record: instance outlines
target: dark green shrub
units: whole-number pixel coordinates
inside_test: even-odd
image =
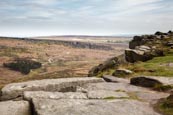
[[[36,69],[41,67],[41,63],[40,62],[32,61],[34,60],[24,59],[18,59],[14,60],[14,61],[9,63],[5,63],[3,64],[5,68],[6,67],[12,69],[12,70],[19,71],[24,74],[29,74],[31,69]]]

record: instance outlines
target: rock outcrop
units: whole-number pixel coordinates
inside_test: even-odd
[[[169,33],[156,32],[154,35],[150,35],[134,36],[134,37],[132,41],[130,41],[129,45],[129,49],[126,49],[124,53],[121,56],[115,57],[106,61],[103,63],[96,66],[90,70],[88,76],[92,77],[93,76],[104,76],[100,74],[110,69],[114,68],[115,70],[118,69],[119,65],[121,65],[125,63],[134,63],[140,61],[144,62],[150,60],[155,57],[162,56],[164,56],[172,47],[173,49],[173,32],[171,31],[167,32]]]
[[[45,80],[40,80],[20,83],[10,84],[4,87],[2,91],[2,97],[8,99],[12,100],[17,97],[21,96],[20,101],[6,101],[0,102],[0,109],[1,115],[50,115],[62,115],[66,114],[75,115],[86,115],[90,114],[95,115],[127,115],[125,114],[132,115],[136,114],[139,115],[162,115],[153,110],[151,104],[154,102],[162,98],[165,98],[170,95],[168,93],[164,93],[153,91],[149,89],[144,88],[136,86],[130,84],[130,79],[116,78],[114,80],[112,76],[104,76],[108,79],[112,79],[113,80],[109,82],[105,82],[102,78],[68,78]],[[76,90],[70,87],[76,87]],[[59,89],[63,89],[63,93],[61,90]]]
[[[125,57],[124,54],[117,57],[114,57],[110,59],[109,59],[103,63],[98,65],[98,66],[93,67],[89,72],[88,76],[91,77],[96,76],[104,71],[108,69],[115,68],[117,68],[120,64],[125,63],[126,63]]]
[[[173,36],[172,31],[167,32],[169,33],[156,32],[155,35],[147,35],[139,36],[135,36],[131,42],[130,40],[129,47],[130,49],[125,50],[125,54],[126,58],[127,61],[133,63],[137,61],[146,61],[152,59],[153,57],[160,56],[164,56],[164,53],[167,52],[167,48],[164,47],[169,46],[173,46]]]
[[[104,63],[94,67],[90,70],[88,76],[90,77],[97,76],[98,73],[102,72],[107,69],[110,68],[115,67],[119,67],[117,66],[121,63],[119,63],[119,58],[117,57],[113,57],[115,58],[112,58],[104,62]]]

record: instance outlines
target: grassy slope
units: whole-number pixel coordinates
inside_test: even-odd
[[[169,66],[170,63],[173,63],[173,55],[166,55],[168,56],[160,57],[156,57],[151,60],[150,60],[146,62],[139,62],[134,64],[130,64],[126,67],[129,69],[133,71],[134,71],[134,75],[132,76],[141,75],[157,76],[165,76],[169,77],[173,76],[173,65],[171,65]]]

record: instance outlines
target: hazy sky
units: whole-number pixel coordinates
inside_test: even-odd
[[[129,34],[137,34],[152,33],[158,30],[163,31],[167,31],[173,28],[173,0],[0,0],[0,36],[29,36],[52,35],[106,35]]]

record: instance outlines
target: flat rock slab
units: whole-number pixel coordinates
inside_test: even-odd
[[[48,91],[53,92],[57,91],[64,92],[75,91],[77,86],[83,86],[84,84],[91,83],[104,82],[104,80],[100,78],[96,78],[92,77],[93,78],[89,78],[85,77],[87,78],[68,78],[54,79],[50,79],[38,80],[25,82],[19,83],[14,83],[6,85],[3,89],[2,87],[2,93],[1,100],[4,100],[15,99],[16,97],[23,96],[23,92],[26,91]]]
[[[87,99],[87,97],[85,93],[77,92],[69,92],[65,93],[59,92],[52,92],[38,91],[28,91],[24,92],[24,99],[29,101],[34,98],[49,99],[56,99],[54,100],[59,99]]]
[[[110,100],[112,101],[106,100],[82,100],[64,99],[57,100],[43,99],[33,99],[33,102],[35,110],[35,114],[40,115],[160,115],[160,114],[155,112],[149,105],[148,103],[136,101],[137,100]]]
[[[6,101],[4,102],[0,102],[0,115],[31,115],[30,107],[28,102],[26,101]]]
[[[124,92],[109,91],[105,90],[94,90],[96,91],[92,90],[94,91],[88,91],[88,93],[87,94],[89,99],[112,99],[125,98],[129,98],[128,94]]]
[[[103,90],[112,91],[131,92],[144,91],[148,91],[148,89],[140,87],[135,86],[125,83],[108,83],[105,82],[101,83],[90,83],[85,86],[85,88],[87,91],[98,90]]]

